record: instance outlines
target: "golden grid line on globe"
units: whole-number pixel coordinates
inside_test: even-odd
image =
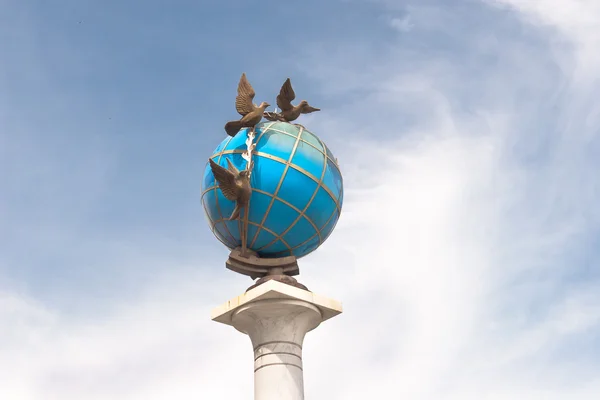
[[[320,239],[320,243],[321,245],[323,240],[321,235],[323,230],[329,223],[334,216],[337,210],[335,210],[330,216],[321,229],[317,229],[316,233],[303,242],[293,247],[289,246],[285,240],[270,229],[263,226],[262,229],[266,231],[274,236],[281,241],[289,249],[273,253],[271,256],[277,256],[285,254],[289,251],[290,253],[294,250],[303,246],[310,241],[316,236],[318,235]],[[221,215],[221,218],[211,222],[211,229],[213,233],[217,223],[222,222],[228,221],[228,218],[223,218]],[[236,246],[229,243],[226,243],[219,239],[219,240],[230,249]],[[260,225],[252,221],[248,221],[249,224],[255,226],[259,227]],[[267,195],[271,195],[263,191],[259,192]],[[279,201],[285,201],[282,199],[278,198]],[[210,217],[207,216],[209,220],[210,223]]]
[[[300,137],[300,142],[301,142],[310,146],[324,155],[328,159],[329,159],[338,171],[340,174],[340,176],[343,180],[343,177],[339,168],[336,161],[329,156],[326,151],[324,152],[313,144],[301,138]],[[270,131],[274,131],[291,137],[296,138],[295,136],[288,132],[273,128],[270,127],[266,128]],[[319,142],[323,147],[323,149],[327,149],[327,146],[317,136],[313,134],[313,135]],[[308,131],[307,132],[312,134],[312,132]]]
[[[257,226],[275,236],[275,238],[270,245],[279,239],[289,249],[273,254],[282,254],[296,249],[304,245],[318,235],[321,243],[322,241],[321,235],[323,230],[329,223],[335,214],[335,212],[340,210],[340,206],[326,186],[320,186],[329,193],[330,196],[335,203],[337,208],[330,216],[321,229],[316,228],[316,225],[306,216],[307,221],[312,225],[316,232],[315,234],[300,244],[291,248],[281,236],[284,235],[277,235],[273,232],[265,227],[250,221],[250,225]],[[243,153],[245,150],[226,150],[212,156],[215,158],[219,157],[223,154],[228,154]],[[306,175],[317,183],[320,182],[307,171],[292,164],[291,167],[298,170]],[[285,163],[285,160],[268,154],[257,152],[253,152],[264,157],[273,159],[280,162]],[[276,197],[276,199],[289,206],[299,213],[303,212],[302,211],[281,198]],[[219,222],[228,220],[225,218],[214,221],[210,224],[214,224],[211,228],[213,232],[216,225]],[[230,232],[225,224],[223,225],[234,243],[236,240]],[[217,187],[213,187],[206,189],[202,196],[204,196],[209,190],[217,190]],[[252,189],[255,191],[273,197],[270,193],[260,191],[257,189]],[[227,247],[231,248],[234,246],[229,243],[225,243],[221,240]],[[218,209],[222,218],[222,213],[219,206]],[[318,150],[316,147],[309,143],[306,143],[313,147]],[[264,246],[261,249],[268,247]]]
[[[205,195],[209,191],[207,190],[202,193],[201,197],[201,201],[203,205],[205,211],[205,215],[206,215],[211,225],[211,231],[213,234],[216,227],[216,223],[212,224],[211,220],[210,215],[203,200]],[[215,203],[218,211],[222,218],[222,214],[219,203],[217,190],[219,186],[214,186],[208,189],[214,189],[215,193]],[[235,245],[236,240],[233,236],[228,229],[227,224],[223,223],[226,232],[232,240]],[[225,243],[219,236],[220,235],[215,235],[216,238],[229,248],[233,247],[229,243]],[[226,148],[227,146],[234,137],[230,137],[227,142],[223,148]],[[222,152],[218,157],[217,163],[220,163]]]
[[[304,245],[310,241],[316,236],[319,236],[320,245],[323,240],[321,236],[323,230],[335,215],[337,209],[335,209],[323,225],[322,229],[318,229],[314,223],[309,217],[305,216],[307,220],[313,227],[316,233],[303,242],[298,245],[291,247],[282,237],[287,231],[278,236],[274,231],[273,231],[266,227],[262,226],[262,229],[273,235],[276,239],[272,241],[273,243],[277,240],[281,240],[284,245],[288,248],[288,250],[277,252],[272,254],[282,254],[296,249]],[[211,232],[214,232],[217,223],[228,221],[228,218],[223,217],[219,209],[220,218],[216,220],[211,220],[205,205],[203,201],[205,212],[211,226]],[[290,207],[296,212],[301,213],[302,211],[284,199],[275,196],[275,199]],[[273,197],[273,194],[252,187],[252,191],[268,196]],[[202,198],[210,191],[215,189],[214,185],[213,187],[206,189],[203,193]],[[229,248],[233,248],[235,246],[230,243],[225,243],[217,237],[219,240]],[[249,224],[260,228],[260,224],[256,223],[252,221],[248,221]],[[232,237],[233,241],[237,240]],[[224,227],[227,228],[227,227],[224,223]],[[264,246],[261,249],[268,247]]]
[[[265,153],[256,151],[253,151],[252,155],[255,155],[270,159],[281,163],[285,165],[287,162],[285,159]],[[314,176],[303,168],[298,166],[294,164],[290,164],[289,167],[295,170],[304,174],[309,178],[318,184],[320,180]],[[336,210],[341,211],[341,207],[338,200],[335,197],[331,191],[327,186],[320,186],[329,194],[336,206]],[[213,159],[220,155],[231,154],[240,154],[245,152],[245,150],[226,150],[211,157]],[[213,187],[206,189],[205,192],[219,187],[214,185]]]
[[[326,154],[322,152],[324,163],[320,179],[317,183],[317,186],[314,192],[304,209],[300,212],[298,216],[285,231],[280,234],[280,237],[285,236],[296,224],[304,215],[306,219],[313,227],[319,238],[319,242],[322,243],[321,232],[310,218],[308,218],[305,214],[307,210],[316,196],[322,184],[327,168],[327,161],[328,159]],[[302,127],[298,133],[296,143],[289,158],[288,162],[280,180],[278,186],[273,194],[269,208],[274,202],[280,188],[283,182],[288,169],[295,154],[297,146],[301,139],[304,130]],[[276,236],[272,241],[256,250],[259,251],[264,249],[274,244],[278,239]],[[321,145],[325,148],[324,144],[320,139],[315,136]],[[258,229],[253,240],[252,246],[258,235]],[[263,223],[269,211],[268,209],[263,218]],[[334,202],[337,200],[332,197]],[[260,225],[263,225],[262,221]]]
[[[226,231],[233,240],[234,245],[236,243],[236,239],[231,233],[226,223],[224,221],[223,225]],[[272,122],[267,128],[266,130],[262,132],[256,140],[256,144],[274,123],[276,122]],[[238,230],[240,233],[240,237],[242,234],[242,229],[241,219],[238,219]],[[222,219],[223,217],[222,212],[220,207],[218,204],[218,200],[216,200],[217,209]],[[249,212],[250,200],[247,205],[246,210],[244,210],[244,215],[247,216]],[[214,188],[215,194],[215,198],[218,199],[218,184]],[[234,137],[230,137],[223,148],[223,149],[227,148],[230,142]],[[223,150],[219,154],[219,158],[217,162],[220,163],[221,158],[224,153]],[[241,151],[242,153],[245,151]],[[216,222],[215,227],[216,229]]]
[[[284,165],[285,165],[284,169],[280,177],[280,179],[273,193],[273,196],[277,196],[280,188],[284,180],[288,170],[291,164],[292,159],[295,154],[297,148],[300,141],[300,138],[303,130],[301,128],[295,140],[295,142],[290,155]],[[249,246],[251,248],[252,248],[260,232],[264,225],[272,207],[275,201],[275,197],[271,197],[270,202],[264,214],[259,227],[256,232]]]
[[[218,186],[214,186],[211,188],[209,188],[202,193],[201,198],[204,207],[205,213],[211,225],[211,230],[213,234],[216,228],[216,224],[221,221],[227,221],[223,217],[221,209],[219,204],[218,197]],[[221,219],[213,223],[207,210],[203,200],[205,194],[212,189],[214,189],[215,195],[215,202],[218,212],[221,217]],[[236,240],[229,230],[227,224],[223,223],[225,231],[229,236],[232,240],[233,245],[229,243],[225,243],[218,235],[215,235],[219,241],[221,241],[226,247],[231,248],[235,247]],[[275,122],[272,122],[259,136],[256,140],[257,144],[260,139],[266,132]],[[215,158],[218,155],[218,160],[215,162],[220,163],[223,154],[222,150],[221,153],[211,156],[211,158]],[[224,150],[228,146],[230,142],[234,137],[230,137],[223,147]],[[238,221],[238,228],[241,234],[241,228],[239,218]],[[272,231],[268,233],[274,234]],[[285,246],[289,248],[289,244]]]
[[[328,187],[323,185],[323,181],[327,166],[327,160],[330,160],[338,171],[341,179],[343,179],[336,161],[332,159],[327,153],[327,146],[316,136],[314,136],[322,146],[323,150],[319,149],[311,143],[302,139],[303,126],[296,136],[281,130],[270,127],[276,122],[273,122],[262,131],[256,141],[256,144],[267,131],[275,131],[297,139],[288,160],[268,154],[255,151],[253,153],[259,156],[271,159],[277,162],[283,163],[285,167],[279,182],[273,194],[254,188],[252,190],[271,197],[270,203],[260,224],[250,221],[249,224],[258,227],[250,246],[254,244],[261,229],[262,229],[274,236],[273,240],[256,251],[267,248],[279,240],[288,249],[274,254],[283,254],[294,250],[301,247],[318,235],[319,239],[319,245],[323,243],[322,232],[334,216],[336,212],[341,213],[341,207],[338,201]],[[283,182],[290,166],[317,183],[317,187],[305,208],[301,210],[277,196],[279,189]],[[291,163],[296,151],[299,142],[306,144],[320,152],[324,157],[324,164],[320,179],[315,178],[312,174],[300,167]],[[293,209],[299,214],[295,221],[283,232],[279,236],[263,225],[275,200],[279,201]],[[315,223],[308,217],[305,214],[321,187],[326,191],[337,206],[320,230],[317,228]],[[292,248],[282,237],[295,226],[295,224],[304,216],[316,232],[310,238]],[[217,186],[213,186],[205,190],[202,194],[202,201],[205,194],[211,190],[215,190],[216,205],[221,218],[212,222],[204,204],[204,206],[213,234],[217,223],[226,221],[227,219],[223,218],[218,201]],[[223,150],[219,153],[215,154],[211,157],[219,162],[224,154],[231,154],[242,153],[246,150]],[[224,228],[235,244],[236,240],[228,229],[227,225],[223,223]],[[225,242],[219,238],[222,243],[231,249],[234,245]],[[225,149],[229,143],[234,138],[230,138],[223,147]]]

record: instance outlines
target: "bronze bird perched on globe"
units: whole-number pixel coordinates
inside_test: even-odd
[[[259,105],[254,104],[253,100],[255,96],[255,91],[247,79],[245,73],[243,73],[239,82],[237,92],[238,92],[235,103],[237,112],[243,117],[240,120],[227,122],[225,125],[225,130],[229,136],[234,136],[243,128],[253,128],[262,120],[265,109],[271,105],[266,102],[263,102]]]
[[[228,158],[227,160],[228,168],[225,168],[214,162],[213,159],[209,159],[210,166],[218,185],[226,199],[237,202],[229,220],[233,220],[239,217],[241,209],[247,206],[251,195],[250,176],[251,166],[240,172],[232,163]]]
[[[276,100],[277,102],[277,106],[281,109],[281,113],[269,112],[265,112],[264,117],[271,121],[279,121],[290,122],[295,120],[302,114],[306,114],[318,111],[321,109],[310,106],[306,100],[302,100],[299,104],[295,106],[291,103],[295,98],[296,96],[291,84],[290,78],[288,78],[282,86]]]

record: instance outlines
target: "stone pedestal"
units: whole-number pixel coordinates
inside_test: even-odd
[[[302,354],[302,345],[305,334],[314,329],[322,322],[341,313],[342,308],[340,303],[274,280],[270,280],[229,301],[212,311],[212,320],[232,326],[250,337],[254,351],[254,400],[304,400]]]

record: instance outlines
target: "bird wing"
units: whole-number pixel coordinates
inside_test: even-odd
[[[235,182],[235,176],[233,173],[216,163],[211,159],[209,159],[210,164],[212,171],[219,186],[223,194],[228,200],[233,201],[237,199],[238,195],[237,186]]]
[[[277,105],[282,111],[286,111],[290,110],[294,107],[291,103],[295,98],[295,93],[291,85],[290,77],[288,78],[281,87],[280,92],[276,99]]]
[[[243,73],[240,79],[238,86],[238,92],[235,103],[236,109],[239,114],[243,116],[251,112],[255,109],[253,102],[255,96],[255,92],[253,88],[247,79],[245,73]]]
[[[234,178],[239,175],[240,172],[231,161],[229,158],[227,158],[228,170],[232,173],[234,174]]]
[[[320,109],[318,108],[313,107],[307,104],[307,105],[303,107],[302,112],[304,114],[312,113],[313,112],[320,111]]]

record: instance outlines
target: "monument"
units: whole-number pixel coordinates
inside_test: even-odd
[[[319,111],[303,100],[294,106],[295,94],[288,78],[277,97],[277,106],[282,112],[266,112],[269,103],[253,104],[254,90],[243,73],[240,80],[235,105],[242,119],[226,123],[225,127],[228,137],[217,146],[206,166],[202,187],[202,202],[210,228],[217,239],[231,251],[225,267],[256,280],[246,292],[214,310],[211,319],[231,326],[250,337],[254,351],[254,400],[304,400],[302,347],[305,334],[314,329],[322,322],[342,312],[341,304],[313,293],[295,278],[299,273],[298,260],[316,250],[332,233],[340,216],[343,202],[343,181],[337,160],[321,139],[301,125],[292,123],[302,114]]]

